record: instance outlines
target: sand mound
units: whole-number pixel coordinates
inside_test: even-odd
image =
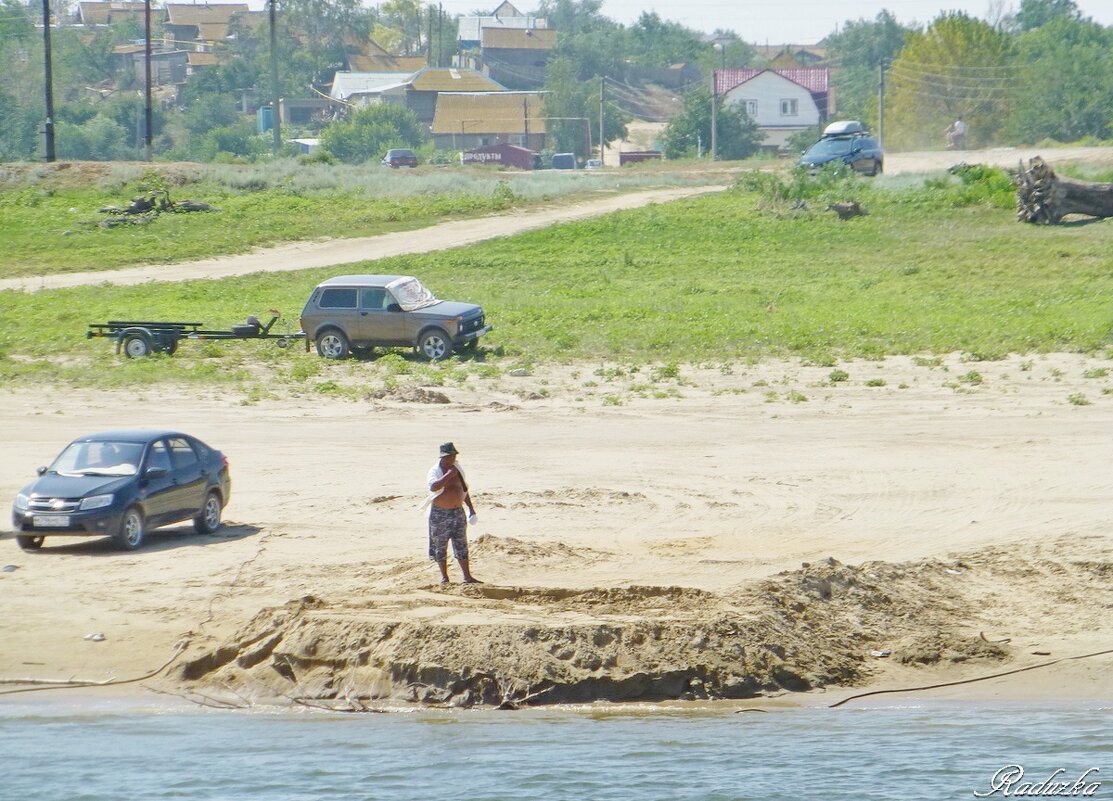
[[[951,561],[870,562],[855,566],[828,559],[723,593],[673,586],[639,586],[584,589],[474,585],[426,586],[407,598],[372,596],[362,600],[331,601],[310,595],[258,613],[232,640],[177,667],[177,678],[196,689],[223,686],[244,697],[317,699],[356,698],[459,705],[643,700],[741,698],[865,682],[883,660],[913,666],[966,662],[992,664],[1011,658],[1014,645],[990,641],[981,632],[1007,611],[1010,595],[999,579],[1007,575],[1055,601],[1061,615],[1082,621],[1109,602],[1112,561],[1049,559],[1040,549],[1021,558],[1007,548],[986,548]],[[516,557],[522,549],[540,559],[539,547],[508,538],[482,537],[474,545],[487,551],[487,559]],[[550,557],[592,559],[593,553],[552,544]],[[1078,588],[1073,602],[1064,602],[1063,585]]]

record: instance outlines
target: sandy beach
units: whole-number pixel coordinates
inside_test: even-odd
[[[171,427],[194,434],[229,455],[234,487],[223,530],[205,537],[185,525],[151,532],[142,550],[123,554],[101,539],[51,538],[39,552],[21,552],[9,533],[2,539],[0,690],[24,689],[36,681],[133,679],[173,662],[153,679],[80,691],[105,694],[156,691],[242,703],[286,698],[393,700],[464,705],[539,696],[537,700],[772,698],[778,703],[826,704],[865,690],[921,686],[1063,662],[997,679],[929,691],[930,698],[1113,699],[1113,655],[1066,659],[1113,648],[1108,432],[1113,428],[1113,382],[1103,358],[1053,353],[972,364],[950,355],[937,364],[903,358],[840,364],[848,380],[831,382],[832,368],[788,363],[683,368],[655,398],[630,391],[643,377],[619,377],[605,365],[564,366],[437,389],[443,399],[406,391],[352,402],[294,395],[243,405],[240,398],[162,390],[103,393],[59,387],[0,394],[0,426],[10,434],[0,468],[0,495],[9,500],[72,436],[124,426]],[[424,477],[446,439],[459,447],[481,517],[471,536],[473,570],[485,585],[441,587],[425,554]],[[958,380],[976,369],[981,383]]]

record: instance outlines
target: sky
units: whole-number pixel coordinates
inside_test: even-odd
[[[901,23],[929,22],[944,11],[960,10],[976,17],[987,18],[995,7],[994,17],[1000,16],[1000,9],[1014,12],[1020,0],[853,0],[846,2],[834,0],[685,0],[604,0],[600,13],[620,23],[631,24],[645,11],[655,11],[663,19],[680,23],[690,28],[710,33],[719,28],[733,30],[744,40],[754,44],[814,44],[847,20],[872,19],[883,9],[889,9]],[[1074,0],[1084,15],[1103,25],[1113,25],[1113,0]],[[502,0],[487,0],[486,4],[471,0],[446,0],[443,4],[445,11],[452,14],[468,14],[478,8],[493,9]],[[539,4],[533,0],[510,0],[521,12],[528,14],[534,12]]]

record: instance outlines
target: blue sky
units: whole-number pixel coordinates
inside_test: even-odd
[[[733,30],[746,40],[756,44],[815,43],[845,21],[862,18],[873,19],[881,9],[889,9],[902,23],[928,22],[944,10],[960,10],[980,18],[995,17],[1013,10],[1019,5],[1019,0],[866,0],[742,0],[604,0],[602,11],[604,15],[624,24],[632,23],[644,11],[655,11],[663,18],[706,32],[721,28]],[[1075,0],[1083,14],[1104,25],[1113,25],[1113,0]],[[502,0],[489,0],[489,4],[477,3],[473,0],[448,0],[443,3],[445,11],[454,14],[467,14],[478,8],[494,8]],[[534,12],[538,4],[532,0],[510,0],[524,13]]]

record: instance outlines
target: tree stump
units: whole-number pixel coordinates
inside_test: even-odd
[[[1113,183],[1090,182],[1066,177],[1059,177],[1040,156],[1031,159],[1026,168],[1021,162],[1019,170],[1013,181],[1016,188],[1018,221],[1036,224],[1057,224],[1067,215],[1078,214],[1101,218],[1113,217]]]

